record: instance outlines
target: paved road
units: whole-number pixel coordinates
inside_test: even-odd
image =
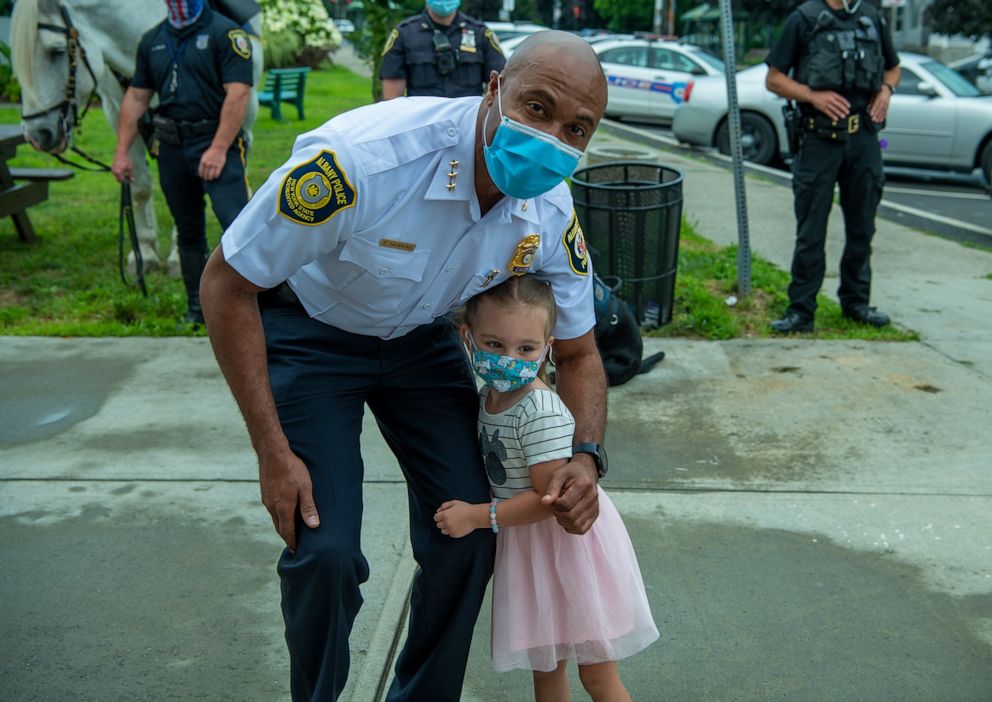
[[[992,201],[979,175],[945,174],[911,169],[896,168],[887,170],[887,180],[881,217],[956,240],[992,246]],[[632,136],[638,131],[646,141],[657,140],[670,145],[675,144],[674,135],[668,127],[651,124],[624,121],[618,124]],[[688,151],[703,154],[730,165],[715,149],[680,145]],[[789,179],[791,175],[786,165],[780,164],[777,168],[766,170],[767,175]]]

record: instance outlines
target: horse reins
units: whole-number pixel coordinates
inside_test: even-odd
[[[125,273],[125,258],[124,253],[125,225],[127,226],[130,242],[135,256],[136,276],[137,284],[144,297],[148,296],[144,275],[142,254],[137,236],[132,204],[131,186],[129,181],[125,179],[121,184],[121,195],[119,219],[118,256],[120,278],[125,285],[131,285]]]

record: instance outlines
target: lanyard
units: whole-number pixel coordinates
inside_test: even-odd
[[[163,26],[163,30],[166,42],[172,61],[172,72],[169,87],[170,95],[175,96],[178,85],[178,65],[181,60],[192,34],[183,38],[179,43],[178,47],[174,47],[168,29]]]

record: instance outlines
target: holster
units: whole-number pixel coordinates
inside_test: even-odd
[[[786,131],[789,153],[795,156],[798,152],[802,134],[801,124],[802,118],[801,114],[798,108],[791,101],[782,106],[784,125]]]
[[[139,119],[137,123],[138,132],[144,143],[147,151],[153,158],[157,158],[158,154],[158,142],[155,134],[155,130],[153,120],[153,112],[148,109]]]
[[[165,117],[155,115],[152,119],[154,131],[154,135],[158,138],[160,142],[170,145],[179,145],[183,142],[179,129],[178,123]]]

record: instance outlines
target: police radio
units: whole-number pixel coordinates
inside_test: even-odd
[[[437,69],[442,76],[447,75],[454,71],[457,63],[457,57],[449,40],[444,34],[435,28],[433,35],[433,43],[435,54]]]

